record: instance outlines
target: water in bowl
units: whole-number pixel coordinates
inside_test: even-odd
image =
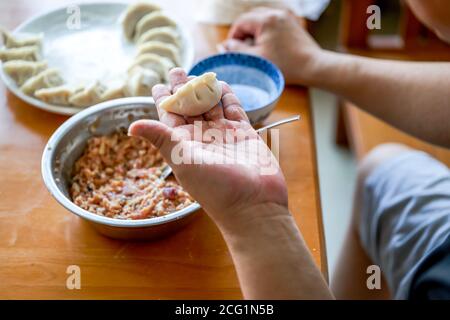
[[[270,102],[270,93],[258,87],[253,86],[245,84],[231,84],[230,86],[239,99],[243,106],[244,110],[249,111],[253,110],[265,105]]]
[[[267,105],[277,96],[277,88],[275,83],[271,78],[271,77],[261,70],[252,67],[241,65],[228,65],[217,66],[209,70],[216,73],[219,80],[222,80],[230,84],[231,88],[237,95],[246,111],[254,110]]]

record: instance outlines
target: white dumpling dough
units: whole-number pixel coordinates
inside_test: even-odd
[[[165,57],[171,60],[176,66],[180,66],[180,56],[178,48],[171,44],[165,43],[158,41],[150,41],[142,44],[138,46],[138,56],[146,53],[150,53]]]
[[[175,28],[171,27],[156,27],[158,28],[153,28],[145,32],[139,37],[137,41],[138,45],[142,44],[149,41],[159,41],[170,44],[174,45],[178,48],[181,48],[181,44],[180,37],[178,33]]]
[[[152,96],[152,87],[161,82],[161,79],[158,73],[151,69],[147,69],[137,66],[130,73],[125,90],[126,94],[129,96]]]
[[[11,33],[4,29],[0,29],[0,31],[2,34],[3,44],[4,44],[6,48],[14,48],[28,46],[36,46],[40,47],[42,42],[42,38],[43,38],[42,34],[36,35],[21,36],[19,37],[11,34]]]
[[[75,93],[81,90],[83,88],[76,88],[70,87],[66,85],[61,86],[38,89],[34,94],[37,98],[44,102],[56,105],[69,105],[69,98]]]
[[[79,107],[87,107],[98,103],[102,101],[102,97],[106,90],[106,87],[97,81],[74,94],[69,98],[69,104]]]
[[[136,40],[147,31],[154,28],[161,27],[176,27],[176,23],[171,19],[159,11],[157,11],[146,15],[140,19],[136,26],[134,38]]]
[[[19,87],[27,80],[32,77],[36,75],[47,68],[47,63],[44,61],[40,61],[36,62],[32,61],[14,60],[4,62],[3,67],[4,72],[10,76],[15,82]]]
[[[130,5],[127,9],[125,13],[122,21],[122,25],[124,34],[127,39],[132,40],[135,32],[136,26],[140,19],[144,16],[150,13],[160,10],[160,7],[154,4],[146,2],[137,2],[137,3]]]
[[[20,88],[21,91],[28,95],[32,95],[39,89],[59,86],[63,84],[64,82],[60,75],[59,71],[54,68],[49,68],[28,79]]]
[[[178,89],[176,93],[166,98],[160,103],[160,107],[166,111],[185,116],[198,116],[208,111],[218,104],[221,98],[222,93],[222,89],[220,84],[216,77],[216,74],[212,72],[208,72],[191,80]]]
[[[149,53],[144,53],[146,54],[139,55],[129,69],[130,74],[136,66],[140,66],[146,69],[151,69],[155,71],[165,83],[168,79],[169,70],[176,66],[168,59],[155,54]]]
[[[114,99],[122,98],[126,96],[125,91],[125,84],[126,83],[122,82],[121,83],[117,83],[110,85],[106,86],[106,90],[102,93],[101,98],[102,101],[106,101]]]
[[[38,46],[25,46],[23,47],[12,48],[6,49],[0,49],[0,60],[4,61],[17,60],[36,61],[40,60],[40,50]]]

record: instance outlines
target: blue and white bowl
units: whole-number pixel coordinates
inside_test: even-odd
[[[211,56],[200,61],[190,70],[189,74],[198,76],[206,72],[215,72],[218,79],[227,82],[238,97],[252,124],[256,124],[261,122],[268,117],[274,108],[284,88],[284,78],[278,67],[268,60],[256,56],[240,53],[225,53]]]

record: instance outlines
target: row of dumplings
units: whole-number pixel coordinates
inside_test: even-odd
[[[25,94],[35,97],[45,102],[56,105],[69,105],[82,108],[107,100],[128,96],[150,96],[152,87],[158,83],[167,82],[167,76],[170,69],[180,65],[180,54],[182,46],[176,23],[161,12],[159,6],[146,2],[138,2],[128,7],[123,16],[122,23],[124,36],[137,45],[137,54],[126,75],[107,84],[97,80],[88,85],[67,85],[57,69],[49,67],[46,61],[41,59],[42,36],[29,36],[25,38],[18,38],[2,29],[4,48],[0,50],[0,58],[3,62],[3,69],[16,83]]]
[[[171,68],[181,65],[181,55],[182,45],[176,23],[162,12],[160,7],[154,4],[147,2],[138,2],[129,6],[125,12],[122,18],[123,33],[127,40],[135,43],[137,47],[137,54],[132,64],[128,70],[129,77],[133,78],[138,85],[138,80],[147,84],[147,95],[151,95],[152,81],[157,74],[158,78],[156,83],[167,82],[168,73]]]
[[[21,38],[11,35],[7,30],[1,30],[3,40],[4,48],[0,50],[0,59],[3,64],[3,70],[14,81],[21,91],[28,95],[33,96],[45,102],[57,105],[70,105],[80,107],[85,107],[98,102],[110,99],[111,92],[97,82],[93,85],[72,87],[67,85],[57,69],[49,67],[46,61],[41,59],[42,35],[33,35]]]
[[[41,59],[42,35],[29,36],[25,38],[17,38],[5,30],[1,30],[3,40],[4,48],[0,50],[0,59],[3,63],[3,71],[12,78],[24,93],[29,94],[34,94],[38,96],[46,93],[44,89],[51,86],[58,86],[64,82],[56,69],[48,68],[47,63]]]

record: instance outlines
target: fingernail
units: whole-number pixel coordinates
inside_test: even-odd
[[[136,129],[136,127],[133,122],[129,127],[128,130],[127,135],[130,136],[139,136],[139,125]]]

